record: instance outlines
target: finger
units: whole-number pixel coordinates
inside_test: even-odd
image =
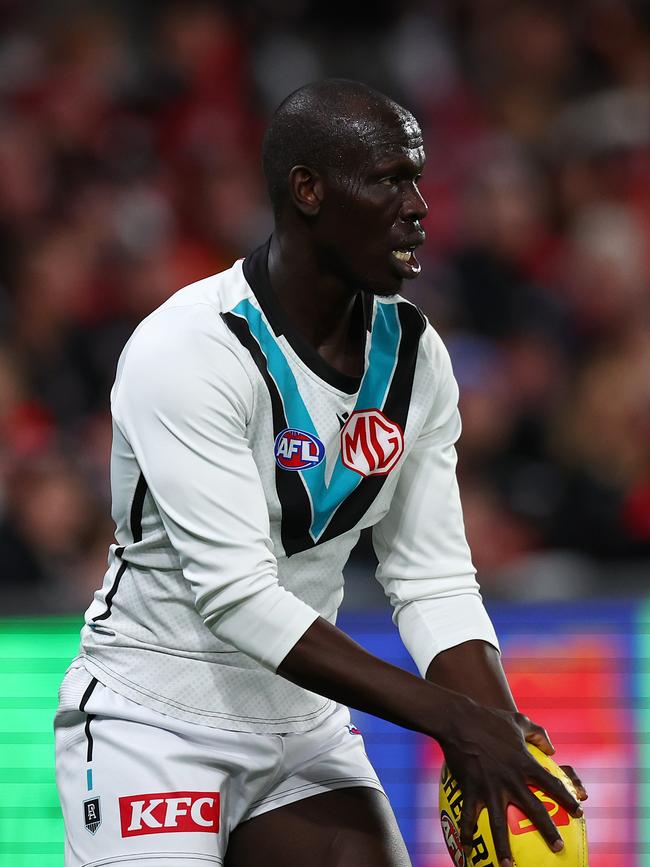
[[[513,867],[508,830],[504,807],[500,800],[492,795],[487,802],[491,830],[496,853],[500,867]]]
[[[472,794],[466,794],[464,797],[459,827],[462,847],[466,850],[471,850],[474,836],[477,824],[478,813],[480,812],[478,801]]]
[[[554,746],[551,741],[547,731],[541,726],[529,721],[528,730],[524,733],[525,740],[538,748],[547,755],[553,755],[556,751]]]
[[[560,834],[548,813],[544,805],[529,789],[524,787],[521,791],[517,805],[527,816],[543,837],[551,850],[554,852],[560,852],[565,845]]]
[[[547,794],[568,811],[572,816],[577,818],[584,815],[579,803],[560,780],[551,774],[537,762],[534,762],[535,767],[532,769],[531,778],[541,790]]]
[[[564,765],[559,766],[569,778],[575,787],[578,800],[582,801],[588,799],[588,794],[584,785],[572,766]]]

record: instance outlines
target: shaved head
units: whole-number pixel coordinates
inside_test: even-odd
[[[290,172],[294,166],[303,165],[327,175],[337,174],[350,169],[350,165],[361,160],[373,149],[389,142],[389,131],[391,124],[411,122],[417,127],[411,114],[388,96],[360,82],[344,79],[326,79],[300,87],[284,100],[273,115],[265,136],[262,150],[263,168],[270,198],[276,217],[280,215],[289,195],[288,181]]]

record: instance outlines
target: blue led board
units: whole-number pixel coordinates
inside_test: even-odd
[[[606,601],[568,605],[495,606],[490,609],[501,639],[506,669],[521,709],[550,729],[560,761],[575,764],[591,793],[586,812],[590,837],[590,867],[650,867],[650,685],[650,603]],[[0,867],[58,867],[62,866],[63,830],[54,781],[52,722],[58,687],[64,670],[77,651],[80,617],[0,620]],[[416,867],[449,867],[451,863],[440,834],[436,804],[440,752],[433,742],[371,716],[353,711],[353,720],[362,731],[369,755],[387,791]],[[340,627],[371,652],[403,668],[415,671],[386,610],[376,613],[346,613],[340,618]]]

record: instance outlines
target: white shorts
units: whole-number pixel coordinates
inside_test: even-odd
[[[59,707],[55,721],[57,784],[66,828],[65,867],[96,867],[123,863],[151,867],[179,867],[183,865],[222,864],[230,832],[243,821],[287,804],[323,792],[353,786],[365,786],[384,791],[366,755],[362,737],[350,720],[349,710],[341,706],[321,724],[307,733],[276,735],[242,733],[193,724],[153,711],[120,695],[96,680],[80,665],[69,670],[61,686]]]

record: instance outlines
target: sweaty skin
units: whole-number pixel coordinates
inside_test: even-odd
[[[400,292],[404,280],[416,277],[420,266],[412,252],[425,238],[420,222],[427,216],[427,206],[417,186],[425,161],[421,130],[411,114],[388,99],[352,89],[339,103],[329,107],[332,135],[338,137],[338,160],[297,163],[290,168],[269,251],[269,275],[278,303],[309,345],[337,370],[354,376],[363,372],[365,331],[356,301],[361,292],[387,296]],[[480,807],[487,804],[501,867],[511,867],[505,810],[508,801],[520,807],[539,829],[553,850],[561,849],[562,841],[543,804],[528,790],[528,784],[539,786],[575,816],[582,813],[579,805],[562,784],[534,760],[523,745],[526,739],[549,754],[554,751],[544,730],[517,712],[496,650],[482,641],[467,642],[440,654],[431,663],[424,680],[372,656],[335,627],[319,617],[286,656],[277,672],[304,688],[438,739],[466,797],[461,824],[463,845],[469,846]],[[248,866],[260,825],[255,818],[235,831],[227,867]],[[363,861],[363,855],[349,855],[354,847],[341,828],[335,834],[341,845],[340,854],[327,860],[310,859],[313,867],[322,863],[346,867]],[[287,833],[296,833],[311,807],[304,803],[275,816]],[[366,863],[404,867],[410,862],[402,846],[388,854],[365,856]],[[319,823],[325,828],[345,796],[333,791],[322,797]],[[310,112],[319,111],[318,93],[302,96],[302,122],[310,124]]]

